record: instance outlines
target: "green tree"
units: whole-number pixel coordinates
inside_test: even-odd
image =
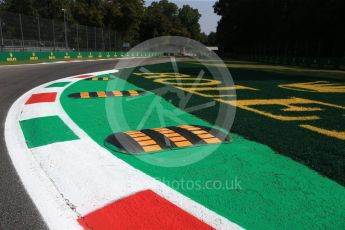
[[[116,26],[119,30],[123,32],[125,40],[133,44],[139,41],[140,37],[139,36],[139,26],[143,16],[144,12],[144,1],[142,0],[118,0],[120,12],[121,12],[121,15],[118,21]]]
[[[219,0],[214,4],[214,9],[217,14],[221,16],[217,29],[217,39],[223,51],[238,54],[248,54],[286,56],[307,56],[311,57],[330,56],[343,56],[345,52],[345,13],[345,0],[228,0]]]
[[[115,0],[111,0],[111,1],[106,2],[104,12],[103,24],[108,28],[111,29],[116,30],[120,28],[122,28],[118,25],[118,21],[123,17],[123,15],[120,9],[120,5],[119,1]]]
[[[77,0],[74,0],[73,3],[71,3],[67,4],[63,7],[67,9],[66,12],[70,17],[72,21],[77,23],[79,24],[98,27],[103,27],[105,26],[104,21],[107,5],[106,7],[106,2],[102,1]]]
[[[62,19],[63,15],[61,9],[65,7],[69,8],[69,1],[67,0],[3,0],[1,3],[1,8],[4,10],[16,13],[21,13],[26,15],[35,16],[39,15],[44,18],[49,18]]]
[[[200,27],[199,20],[201,16],[201,15],[197,9],[195,9],[188,5],[183,5],[183,6],[180,10],[179,8],[179,12],[178,16],[182,24],[188,31],[191,35],[191,38],[194,39],[199,40],[200,38]]]
[[[207,37],[207,44],[210,46],[217,46],[217,36],[215,32],[210,32],[208,36]]]
[[[145,10],[144,17],[141,23],[140,28],[141,39],[142,41],[153,37],[171,35],[181,36],[185,36],[190,37],[190,33],[182,24],[178,15],[178,9],[177,5],[166,0],[162,0],[158,2],[152,2],[152,4]]]
[[[208,41],[208,37],[206,33],[202,32],[203,33],[200,33],[199,37],[199,41],[204,44],[207,45]]]

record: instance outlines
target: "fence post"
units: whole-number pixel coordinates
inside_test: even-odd
[[[53,34],[53,42],[54,52],[56,50],[55,35],[55,25],[54,20],[52,20],[52,24]]]
[[[104,35],[104,31],[102,27],[102,51],[106,50],[105,49]]]
[[[97,36],[96,27],[94,27],[94,31],[95,39],[94,38],[95,42],[95,45],[94,43],[95,47],[94,51],[98,50],[97,49]]]
[[[110,35],[111,31],[112,30],[108,30],[108,35],[109,47],[109,51],[111,51],[111,33]]]
[[[2,20],[0,16],[0,25],[1,31],[0,29],[1,35],[1,50],[2,50],[4,46],[3,31],[2,26],[3,28]]]
[[[86,30],[86,45],[87,51],[89,51],[88,42],[88,26],[85,26]]]
[[[39,15],[37,15],[37,19],[38,33],[39,46],[41,46],[41,39],[40,26]]]
[[[67,34],[67,30],[66,15],[66,10],[64,9],[62,9],[64,14],[64,23],[65,37],[65,48],[67,52],[68,50],[68,45]]]
[[[114,38],[115,51],[117,48],[116,39],[117,31],[115,31]]]
[[[79,53],[79,37],[78,28],[79,28],[78,24],[76,24],[77,36],[77,47]]]
[[[22,22],[22,18],[20,13],[19,15],[20,28],[21,32],[21,38],[22,48],[24,52],[24,38],[23,33]]]

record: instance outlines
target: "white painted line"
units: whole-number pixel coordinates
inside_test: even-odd
[[[88,75],[95,75],[110,74],[118,72],[118,70],[112,69],[113,70],[100,71],[91,73],[83,74],[78,75],[67,78],[64,78],[69,80],[74,79],[76,81],[82,80],[86,78],[78,78],[79,76]]]
[[[24,186],[31,198],[40,212],[47,225],[52,229],[81,229],[79,225],[75,222],[77,215],[66,205],[65,201],[54,185],[53,185],[36,160],[29,149],[28,149],[19,124],[20,109],[26,101],[26,100],[37,88],[32,90],[31,90],[22,96],[13,104],[8,113],[5,124],[5,138],[7,149],[13,164],[16,170],[19,175]]]

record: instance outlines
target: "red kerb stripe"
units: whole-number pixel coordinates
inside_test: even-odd
[[[74,78],[86,78],[94,76],[91,74],[87,74],[85,75],[81,75]]]
[[[55,102],[57,93],[55,92],[47,92],[49,93],[44,93],[32,94],[31,96],[25,104],[44,103],[42,102]]]
[[[213,229],[213,228],[167,200],[150,190],[146,190],[135,194],[110,204],[83,217],[78,219],[78,222],[86,229],[104,230],[113,229],[134,229],[138,230],[145,229],[155,230],[174,229],[196,229],[200,230],[209,229]]]

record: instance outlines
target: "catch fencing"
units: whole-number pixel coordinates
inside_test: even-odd
[[[36,17],[2,11],[4,12],[0,12],[0,23],[1,51],[63,51],[67,52],[74,51],[108,51],[112,50],[121,51],[123,50],[123,37],[121,33],[117,31],[100,28],[68,23],[69,22],[60,21],[52,19],[45,19],[38,16],[38,14]]]

